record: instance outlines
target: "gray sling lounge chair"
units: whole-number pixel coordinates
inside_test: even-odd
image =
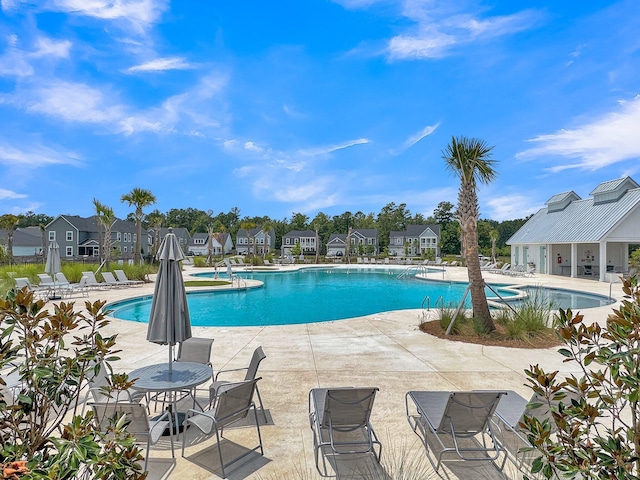
[[[161,439],[166,428],[172,431],[171,413],[167,411],[158,418],[152,421],[148,418],[145,406],[137,403],[119,402],[110,402],[91,403],[97,427],[102,431],[107,431],[110,424],[123,415],[126,415],[127,427],[127,431],[133,435],[137,443],[145,446],[146,452],[143,469],[147,471],[147,466],[150,447],[158,443]],[[173,435],[169,435],[171,444],[172,457],[175,457]]]
[[[253,395],[256,389],[258,378],[250,381],[228,384],[218,390],[217,398],[212,409],[205,411],[201,411],[190,409],[184,422],[185,426],[193,425],[205,435],[215,434],[222,476],[226,479],[225,467],[254,452],[259,451],[260,455],[264,455],[260,430]],[[250,411],[254,412],[250,423],[255,422],[258,440],[258,445],[246,451],[240,455],[226,462],[224,461],[221,443],[223,439],[224,428],[248,417]],[[185,434],[182,449],[182,456],[184,457],[185,447],[189,434]]]
[[[378,387],[355,388],[344,387],[342,388],[320,388],[312,389],[309,394],[309,415],[310,425],[313,433],[315,464],[318,471],[322,477],[337,476],[338,472],[334,475],[330,474],[327,464],[327,460],[337,466],[335,462],[340,455],[369,454],[379,463],[382,447],[370,423],[370,416]],[[322,468],[319,462],[322,456]]]
[[[504,448],[496,437],[490,421],[501,397],[507,392],[499,391],[481,391],[459,392],[435,391],[410,391],[405,395],[406,414],[408,422],[414,431],[422,440],[427,450],[427,456],[433,465],[433,462],[428,454],[429,447],[437,454],[437,463],[433,466],[438,471],[445,453],[455,453],[462,461],[491,461],[502,472],[506,459],[506,454],[500,466],[495,463]],[[480,443],[476,437],[483,437]]]
[[[237,372],[246,371],[244,381],[252,380],[256,378],[258,369],[260,364],[266,357],[261,346],[255,349],[248,367],[232,369],[226,369],[218,371],[215,376],[214,381],[210,387],[210,405],[216,400],[217,393],[220,387],[230,383],[230,381],[221,379],[220,374],[224,376],[232,372]],[[268,421],[259,390],[256,384],[256,393],[258,400],[265,422],[268,423]]]
[[[127,277],[125,272],[123,271],[125,270],[114,270],[114,273],[117,279],[117,281],[127,285],[134,286],[139,286],[145,283],[141,280],[131,280]]]
[[[551,402],[551,409],[548,402],[534,393],[528,401],[516,392],[509,390],[501,398],[495,412],[492,422],[499,428],[503,430],[501,437],[507,453],[512,459],[517,468],[526,473],[530,473],[530,465],[533,460],[542,455],[536,450],[527,450],[531,445],[528,440],[525,432],[519,425],[526,417],[535,418],[542,424],[548,422],[552,433],[557,430],[552,414],[552,409],[557,408],[559,404],[570,405],[575,398],[576,401],[579,397],[571,392],[563,391],[559,392]]]

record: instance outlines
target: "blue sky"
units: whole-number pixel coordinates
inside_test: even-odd
[[[313,218],[319,210],[331,216],[346,211],[378,212],[388,202],[405,203],[412,213],[430,214],[440,201],[456,202],[458,180],[445,169],[441,154],[453,135],[479,138],[493,146],[499,178],[479,191],[481,217],[499,220],[521,218],[536,211],[554,194],[574,189],[584,199],[599,182],[630,175],[640,182],[640,1],[608,1],[334,0],[217,1],[107,0],[0,0],[0,213],[93,214],[93,197],[112,207],[119,218],[133,211],[119,198],[136,186],[153,191],[159,211],[190,207],[224,213],[236,205],[243,216],[266,215],[279,220],[301,211]]]

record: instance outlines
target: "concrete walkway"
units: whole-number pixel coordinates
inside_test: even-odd
[[[257,327],[193,327],[193,336],[214,338],[212,361],[215,370],[247,366],[254,348],[261,345],[267,356],[260,368],[260,389],[270,422],[261,428],[265,452],[264,457],[250,456],[228,468],[228,479],[320,479],[314,468],[311,433],[307,415],[309,390],[316,387],[347,386],[376,386],[380,388],[372,415],[372,423],[383,443],[383,462],[389,477],[395,479],[400,463],[414,462],[412,469],[422,472],[411,478],[440,478],[426,461],[424,450],[405,419],[404,395],[408,390],[444,390],[497,389],[514,390],[527,398],[531,395],[525,384],[524,369],[537,363],[547,370],[576,371],[575,366],[564,363],[556,348],[535,350],[488,347],[435,338],[418,330],[419,322],[433,313],[418,309],[382,313],[353,319],[303,325]],[[186,458],[171,459],[168,443],[150,453],[150,479],[216,479],[220,474],[213,440],[209,440],[187,448]],[[108,332],[117,332],[121,359],[113,364],[115,371],[129,371],[144,365],[167,362],[167,348],[146,342],[146,325],[114,319],[107,328]],[[609,295],[610,285],[594,281],[542,275],[527,278],[485,274],[488,283],[526,283]],[[468,462],[446,462],[441,478],[474,479],[504,478],[491,466]],[[91,299],[113,300],[153,293],[153,283],[137,288],[115,289],[91,292]],[[231,441],[225,447],[254,446],[255,428],[235,428],[225,432]],[[612,306],[582,310],[588,320],[603,321],[611,311]],[[465,267],[449,267],[444,275],[449,279],[467,281]],[[507,478],[522,478],[508,462]],[[621,284],[613,284],[613,297],[621,298]],[[194,269],[186,267],[185,278]]]

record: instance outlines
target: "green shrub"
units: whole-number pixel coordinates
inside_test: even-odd
[[[194,267],[201,268],[206,267],[208,266],[206,260],[206,258],[201,256],[195,256],[194,258],[193,256],[193,261]]]
[[[447,330],[453,319],[453,315],[455,314],[456,307],[450,305],[446,307],[442,307],[439,312],[439,321],[441,328],[445,331]],[[460,310],[456,318],[451,330],[451,334],[456,334],[460,333],[460,329],[462,325],[466,323],[467,319],[466,315],[464,310]]]

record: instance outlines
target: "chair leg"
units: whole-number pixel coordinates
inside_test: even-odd
[[[259,391],[257,384],[256,385],[256,390],[255,390],[260,406],[261,411],[265,421],[265,423],[268,423],[268,420],[266,414]],[[256,420],[257,422],[257,417]]]

